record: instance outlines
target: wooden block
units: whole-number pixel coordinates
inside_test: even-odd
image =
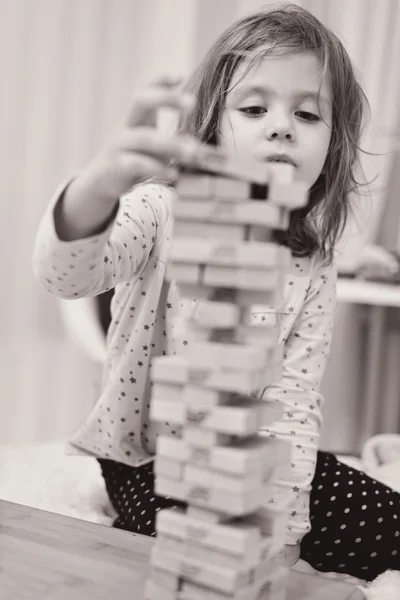
[[[227,595],[226,593],[219,592],[207,587],[187,581],[184,581],[182,588],[182,593],[185,600],[231,600],[236,597],[236,593]]]
[[[240,311],[239,307],[232,303],[227,302],[205,301],[199,301],[196,306],[195,310],[191,316],[191,319],[197,326],[210,328],[214,327],[225,328],[234,328],[238,325],[240,317]]]
[[[194,448],[205,449],[209,449],[215,446],[221,446],[231,444],[234,440],[233,436],[208,429],[196,427],[196,426],[185,425],[183,432],[182,439],[187,443]]]
[[[169,458],[159,454],[156,454],[154,461],[154,474],[158,477],[180,481],[183,481],[184,477],[185,469],[185,465],[182,461]]]
[[[252,290],[243,290],[232,287],[221,286],[209,287],[201,284],[195,284],[179,283],[179,290],[182,297],[197,301],[214,301],[217,296],[225,301],[234,302],[241,308],[247,308],[252,306],[261,304],[270,305],[275,305],[279,306],[283,300],[283,290],[280,288],[266,291]]]
[[[273,357],[273,353],[270,349],[257,347],[250,345],[244,345],[213,342],[192,342],[187,348],[185,355],[188,361],[190,367],[209,369],[225,369],[256,370],[263,369]]]
[[[238,493],[218,488],[208,488],[201,484],[192,484],[186,482],[187,489],[186,496],[187,501],[200,506],[209,507],[215,510],[219,510],[233,516],[239,516],[253,512],[261,504],[262,500],[265,496],[265,486],[250,488]]]
[[[196,484],[200,482],[208,487],[215,488],[234,493],[242,493],[251,488],[259,487],[263,480],[263,472],[255,472],[239,476],[227,474],[210,469],[196,466],[191,464],[186,464],[183,469],[183,480],[191,484]]]
[[[225,568],[209,563],[203,563],[192,558],[188,558],[172,552],[164,553],[156,545],[151,549],[150,561],[153,566],[164,569],[177,574],[188,581],[202,584],[216,590],[227,593],[233,593],[235,589],[243,586],[249,583],[250,577],[250,570],[237,570]]]
[[[280,440],[271,439],[259,436],[255,436],[246,440],[241,440],[230,446],[218,446],[210,449],[208,458],[203,451],[203,455],[188,451],[188,462],[197,462],[203,464],[213,469],[238,475],[244,475],[247,473],[262,472],[266,474],[272,470],[280,460],[276,456],[277,449],[279,445]]]
[[[260,346],[266,348],[274,348],[278,334],[272,327],[263,327],[259,324],[250,326],[248,325],[239,325],[234,328],[212,328],[202,327],[190,324],[186,327],[190,334],[192,340],[206,341],[224,344],[240,344],[256,346]]]
[[[271,182],[269,200],[279,206],[287,208],[289,210],[293,210],[301,208],[307,205],[309,200],[308,189],[307,184],[301,181],[296,181],[288,184],[275,182]]]
[[[237,571],[216,566],[211,564],[203,563],[194,559],[186,558],[172,552],[167,554],[160,552],[156,545],[152,548],[151,555],[151,563],[157,567],[164,568],[179,575],[188,581],[201,584],[226,593],[232,593],[236,588],[247,584],[249,580],[249,573]]]
[[[184,388],[181,384],[169,383],[154,383],[152,389],[152,396],[161,399],[176,401],[182,400]]]
[[[233,475],[237,477],[255,474],[260,474],[264,480],[279,478],[282,469],[288,465],[291,457],[291,445],[277,439],[271,439],[255,435],[243,440],[237,440],[233,443],[224,445],[204,447],[196,447],[189,436],[176,442],[181,442],[181,455],[186,464],[209,469],[221,474]],[[177,449],[164,444],[167,448],[166,455]],[[281,444],[286,447],[286,453],[281,452]]]
[[[265,368],[251,371],[246,371],[234,369],[221,369],[217,371],[209,369],[190,367],[187,358],[180,356],[161,356],[153,359],[151,365],[150,376],[153,383],[164,383],[176,385],[184,385],[187,383],[191,385],[208,389],[224,392],[231,392],[251,396],[262,387],[265,375]]]
[[[252,338],[249,334],[245,336],[240,334],[242,326],[225,328],[216,326],[212,328],[198,325],[191,320],[187,319],[184,326],[185,332],[192,342],[211,342],[232,344],[236,342],[237,344],[240,338],[240,343],[254,344],[258,342],[258,345],[266,347],[273,345],[271,344],[265,343],[268,332],[262,336],[257,330]]]
[[[266,405],[265,401],[249,400],[235,406],[219,406],[210,408],[200,404],[193,403],[185,406],[186,410],[185,419],[183,424],[189,426],[195,426],[229,435],[244,436],[252,435],[257,432],[261,424],[264,424],[264,416]]]
[[[272,270],[251,269],[247,267],[238,268],[236,267],[207,265],[203,272],[202,281],[204,285],[215,287],[236,287],[242,290],[271,291],[279,289],[283,284],[283,274],[278,270]]]
[[[295,173],[295,167],[288,163],[274,163],[268,162],[268,173],[270,184],[272,185],[276,183],[279,184],[287,184],[291,183],[294,179]]]
[[[227,241],[215,239],[204,239],[188,237],[186,238],[182,237],[174,240],[172,244],[170,258],[171,262],[184,263],[190,263],[225,266],[245,267],[265,271],[272,269],[280,268],[289,264],[290,250],[275,243],[247,242]],[[262,277],[262,272],[258,274]]]
[[[185,321],[185,330],[192,343],[197,342],[204,342],[209,343],[213,342],[234,343],[235,341],[234,335],[235,331],[235,328],[231,328],[227,329],[214,327],[214,328],[197,325],[193,320],[189,319]]]
[[[149,415],[150,420],[158,422],[167,422],[175,424],[183,424],[185,421],[185,407],[181,401],[166,400],[155,397],[152,395],[150,404]]]
[[[156,457],[162,457],[172,462],[172,468],[176,468],[176,472],[180,474],[184,464],[210,469],[223,474],[230,474],[236,476],[244,476],[260,473],[263,479],[270,477],[273,472],[279,478],[282,469],[287,466],[291,458],[291,444],[278,439],[270,439],[256,434],[250,438],[236,441],[232,444],[225,446],[213,446],[206,448],[196,447],[187,439],[178,439],[172,436],[158,436],[156,443]]]
[[[260,389],[263,383],[265,375],[264,370],[259,370],[249,371],[233,369],[226,369],[212,370],[191,366],[187,371],[187,381],[192,384],[210,389],[247,395],[252,395],[255,391]]]
[[[226,513],[228,515],[236,517],[252,513],[260,506],[265,495],[265,485],[259,487],[247,489],[243,492],[230,492],[217,488],[212,488],[200,483],[192,484],[186,481],[169,480],[160,477],[156,477],[154,486],[156,495],[168,496],[202,507]]]
[[[270,404],[262,400],[249,399],[239,402],[234,406],[216,406],[212,407],[193,402],[185,403],[180,400],[169,400],[152,395],[149,414],[150,420],[161,422],[167,422],[181,425],[193,435],[201,436],[203,432],[206,439],[214,439],[213,435],[207,438],[208,431],[224,434],[230,436],[249,436],[255,434],[262,426],[271,421],[271,412],[276,409],[274,414],[280,414],[280,405]],[[193,429],[201,429],[201,432],[194,432]]]
[[[186,513],[187,517],[191,518],[205,522],[209,524],[217,524],[226,523],[231,520],[225,513],[217,511],[199,507],[188,504],[186,509]]]
[[[220,406],[229,405],[232,396],[228,393],[204,388],[187,384],[182,391],[181,397],[182,401],[187,407],[194,406],[201,406],[207,409]]]
[[[182,262],[174,261],[168,263],[165,275],[166,281],[176,281],[178,285],[182,283],[194,285],[198,286],[201,285],[201,269],[199,265],[194,263],[188,263]]]
[[[246,555],[238,557],[229,552],[204,546],[198,543],[194,543],[187,539],[180,540],[168,535],[157,533],[157,546],[161,552],[166,553],[172,552],[181,556],[181,558],[193,559],[203,564],[211,564],[223,568],[240,571],[251,570],[254,578],[258,575],[257,566],[257,558]]]
[[[260,369],[249,370],[221,368],[216,371],[213,364],[211,369],[207,368],[201,368],[190,366],[187,358],[182,356],[164,356],[153,359],[151,367],[151,378],[154,383],[163,383],[177,385],[184,385],[187,383],[193,386],[201,387],[222,392],[228,392],[240,394],[247,396],[252,396],[262,387],[265,375],[265,365],[268,365],[269,349],[262,349],[266,357],[266,361]],[[275,357],[276,348],[272,356]]]
[[[196,147],[195,152],[191,158],[191,167],[193,171],[201,171],[205,173],[213,173],[219,176],[223,176],[240,180],[244,180],[253,183],[264,184],[268,183],[269,175],[270,171],[266,163],[249,159],[247,155],[243,155],[237,154],[233,155],[220,147],[205,144],[200,148]]]
[[[252,185],[247,181],[241,181],[234,178],[224,177],[218,177],[218,176],[214,178],[215,194],[215,198],[240,199],[238,200],[249,199],[251,196],[251,191]]]
[[[194,300],[209,300],[213,297],[214,291],[213,289],[197,283],[195,284],[179,282],[179,290],[182,297]]]
[[[184,357],[178,356],[160,356],[152,359],[151,364],[151,380],[155,383],[168,383],[178,385],[182,385],[186,383],[188,376],[188,362]]]
[[[207,587],[194,584],[188,581],[183,581],[182,586],[182,593],[184,600],[286,600],[286,593],[287,581],[289,577],[289,570],[283,568],[275,569],[273,576],[270,572],[261,580],[242,587],[238,589],[229,596],[224,593],[220,593]]]
[[[159,435],[156,440],[156,456],[158,455],[173,459],[174,460],[179,460],[185,463],[189,458],[189,449],[187,445],[183,439],[177,439],[173,436],[165,435]]]
[[[196,174],[188,172],[182,172],[175,187],[177,194],[182,197],[207,199],[205,198],[215,197],[215,176],[206,174]]]
[[[237,290],[236,301],[239,306],[248,308],[254,305],[260,304],[275,305],[279,306],[283,299],[283,291],[279,286],[278,288],[264,291],[254,290],[242,290],[244,289]]]
[[[182,597],[185,600],[286,600],[286,594],[287,584],[289,577],[289,569],[284,567],[280,567],[272,570],[268,570],[262,579],[237,589],[233,594],[227,595],[203,586],[184,580],[182,584]]]
[[[216,238],[222,241],[227,241],[231,243],[235,241],[238,242],[244,241],[246,237],[246,229],[244,225],[238,224],[223,224],[211,222],[193,221],[176,219],[174,223],[174,232],[175,240],[180,237],[185,238],[206,238],[204,239]]]
[[[246,201],[230,201],[226,198],[222,199],[218,198],[214,200],[178,200],[174,206],[174,214],[176,220],[184,220],[194,222],[209,222],[225,224],[234,224],[252,226],[258,225],[266,228],[285,230],[289,227],[289,211],[276,204],[270,202]]]
[[[251,201],[235,206],[235,217],[237,222],[253,226],[258,226],[263,228],[268,228],[282,230],[288,229],[290,222],[290,215],[288,211],[280,205],[275,205],[269,202],[263,203],[255,201]]]
[[[275,349],[278,345],[280,332],[279,331],[279,316],[273,315],[275,319],[266,319],[263,323],[254,320],[252,324],[241,324],[233,327],[225,327],[216,323],[214,326],[204,325],[198,325],[192,317],[182,319],[183,328],[188,338],[194,342],[200,342],[260,346],[269,349]],[[273,360],[278,360],[278,357],[274,357]],[[242,317],[242,323],[246,320]]]
[[[167,589],[162,585],[157,584],[150,579],[146,581],[145,585],[144,594],[144,600],[180,600],[179,592],[172,591]]]
[[[205,547],[222,550],[240,558],[248,555],[261,561],[261,545],[262,539],[258,527],[242,521],[236,522],[217,523],[206,521],[200,511],[204,510],[189,506],[187,511],[191,510],[192,514],[179,510],[165,509],[157,513],[156,524],[157,531],[167,535],[171,535],[180,540],[188,540],[192,543],[196,543]],[[196,517],[196,513],[201,515]]]
[[[176,592],[179,590],[181,580],[176,575],[164,570],[158,569],[152,569],[150,574],[150,578],[153,583],[159,586],[161,586],[166,590]]]

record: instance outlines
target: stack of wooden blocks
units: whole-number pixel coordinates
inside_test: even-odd
[[[175,205],[174,237],[167,278],[177,281],[183,295],[198,300],[185,325],[189,342],[181,356],[161,356],[153,361],[151,373],[152,382],[151,419],[176,426],[177,435],[160,435],[157,439],[155,463],[155,493],[184,502],[184,507],[158,511],[156,525],[157,538],[151,554],[151,575],[146,586],[146,600],[283,600],[286,596],[287,569],[275,559],[283,547],[288,515],[284,504],[265,504],[264,500],[273,480],[282,476],[290,462],[291,448],[282,441],[264,436],[259,431],[282,417],[282,406],[261,399],[256,393],[280,378],[283,358],[282,345],[278,344],[279,328],[252,322],[253,305],[279,305],[282,301],[284,279],[291,256],[289,250],[273,241],[273,231],[288,228],[290,211],[307,204],[307,192],[303,183],[293,181],[293,167],[285,163],[261,164],[226,156],[215,149],[200,159],[195,171],[184,171],[177,185],[178,199]]]

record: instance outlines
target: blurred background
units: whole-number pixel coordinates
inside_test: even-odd
[[[0,0],[1,147],[1,224],[0,375],[2,386],[0,409],[0,444],[27,444],[65,439],[79,426],[95,402],[104,348],[100,332],[90,327],[90,307],[56,299],[39,287],[32,274],[31,256],[39,220],[58,184],[83,167],[123,118],[135,88],[165,73],[187,75],[219,34],[236,18],[268,4],[264,2],[231,0]],[[367,437],[382,431],[400,433],[400,330],[397,325],[400,308],[400,286],[395,283],[369,282],[353,276],[363,255],[371,249],[400,250],[400,157],[398,144],[400,129],[400,0],[306,0],[296,2],[312,11],[343,40],[358,70],[371,106],[372,117],[362,145],[375,155],[363,155],[362,162],[370,185],[355,202],[356,210],[337,252],[342,276],[338,288],[338,310],[332,352],[322,386],[325,397],[323,449],[356,454]]]

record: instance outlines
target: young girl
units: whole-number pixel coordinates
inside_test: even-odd
[[[386,569],[400,569],[400,495],[337,461],[334,455],[318,450],[322,399],[318,389],[328,355],[334,317],[336,273],[334,263],[334,246],[345,224],[349,206],[349,193],[356,185],[354,174],[365,100],[347,54],[339,40],[308,12],[294,5],[252,15],[232,25],[215,44],[190,80],[185,96],[167,80],[146,89],[135,98],[125,126],[115,140],[77,176],[57,190],[41,222],[34,253],[34,272],[49,292],[66,299],[97,295],[115,287],[102,394],[86,421],[70,442],[71,452],[97,458],[116,514],[115,527],[154,536],[155,516],[158,509],[180,503],[154,495],[153,461],[156,437],[162,432],[179,435],[167,422],[162,426],[149,421],[149,367],[152,357],[182,350],[188,340],[174,332],[171,318],[184,312],[175,286],[168,286],[163,278],[172,236],[174,187],[165,183],[178,174],[172,164],[191,164],[204,141],[267,163],[282,159],[295,165],[296,177],[309,185],[310,205],[292,213],[289,230],[276,240],[292,249],[293,262],[285,284],[283,313],[277,321],[285,348],[282,380],[259,393],[284,405],[284,418],[266,431],[268,435],[292,442],[291,475],[278,483],[266,503],[273,503],[282,492],[289,498],[290,518],[286,536],[287,561],[290,565],[300,557],[320,571],[335,571],[370,580]],[[167,105],[185,110],[177,136],[167,137],[153,127],[156,108]],[[253,318],[265,320],[261,313]]]

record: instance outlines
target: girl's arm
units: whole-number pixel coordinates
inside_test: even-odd
[[[134,190],[121,198],[109,223],[101,233],[73,241],[65,241],[59,238],[55,222],[55,212],[65,187],[60,188],[55,195],[41,221],[35,243],[33,258],[34,274],[48,291],[64,299],[73,299],[85,297],[92,297],[109,290],[122,282],[127,282],[140,275],[148,260],[153,247],[164,231],[171,213],[171,206],[175,193],[171,187],[154,184],[138,185]]]
[[[271,436],[291,442],[292,448],[292,455],[289,473],[277,483],[279,491],[289,502],[290,516],[286,539],[286,544],[298,544],[306,533],[310,530],[309,507],[311,484],[315,471],[320,432],[322,422],[321,409],[323,399],[318,390],[325,369],[332,337],[336,299],[336,266],[325,266],[320,259],[315,259],[315,265],[305,301],[286,340],[282,378],[278,383],[267,388],[263,397],[281,402],[284,408],[283,418],[267,430]]]

